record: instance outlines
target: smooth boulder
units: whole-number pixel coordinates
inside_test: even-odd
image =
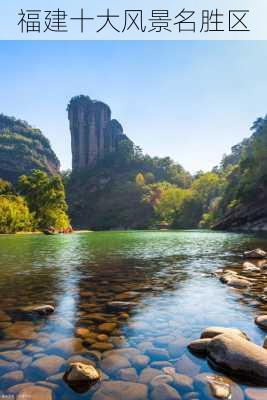
[[[123,381],[104,381],[101,386],[100,389],[95,392],[91,400],[127,400],[147,400],[147,396],[148,392],[147,386],[143,384]]]
[[[220,281],[223,283],[227,284],[229,286],[239,289],[250,287],[251,283],[249,280],[242,277],[234,274],[227,272],[220,277]]]
[[[212,326],[213,327],[209,327],[204,330],[201,335],[201,339],[208,338],[213,338],[217,336],[222,334],[235,335],[242,337],[248,340],[248,338],[246,334],[239,329],[237,328],[220,327]]]
[[[209,344],[207,349],[208,359],[218,367],[223,370],[237,376],[241,376],[242,378],[246,378],[253,383],[266,384],[267,378],[267,351],[263,348],[237,335],[221,334],[221,335],[214,337]]]
[[[250,251],[246,251],[244,252],[244,256],[245,258],[249,258],[262,259],[267,258],[267,253],[261,249],[258,248]]]

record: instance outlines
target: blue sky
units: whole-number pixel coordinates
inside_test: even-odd
[[[70,168],[71,162],[70,137],[66,109],[69,99],[74,95],[85,94],[108,103],[111,107],[113,116],[121,122],[127,135],[148,154],[155,156],[170,156],[192,172],[202,169],[207,170],[220,162],[223,154],[229,152],[231,147],[250,134],[249,128],[255,119],[267,113],[266,95],[267,91],[267,42],[203,41],[168,42],[164,41],[97,41],[93,42],[63,41],[27,41],[15,42],[1,41],[0,46],[1,55],[0,72],[0,112],[26,120],[32,125],[40,128],[49,139],[61,162],[62,169]]]

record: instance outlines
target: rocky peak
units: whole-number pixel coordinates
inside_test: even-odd
[[[72,156],[73,163],[72,161],[73,170],[84,168],[89,168],[95,165],[97,161],[102,159],[108,154],[115,151],[117,147],[119,138],[124,136],[122,125],[116,120],[111,118],[111,111],[108,105],[100,101],[93,100],[88,96],[81,95],[72,98],[67,108],[71,134]]]

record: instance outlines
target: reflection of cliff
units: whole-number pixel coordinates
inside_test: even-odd
[[[87,96],[80,95],[71,99],[68,108],[68,116],[70,124],[72,152],[72,164],[73,170],[91,167],[89,166],[95,165],[98,160],[103,159],[105,155],[116,150],[119,139],[124,136],[123,133],[123,129],[119,122],[111,119],[111,111],[108,105],[98,101],[92,100]]]

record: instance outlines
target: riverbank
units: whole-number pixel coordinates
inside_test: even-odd
[[[34,232],[17,232],[13,234],[16,235],[38,235],[36,234],[44,235],[45,233],[40,231],[36,231]],[[69,233],[65,234],[67,235],[74,234],[86,233],[90,233],[94,231],[90,230],[74,230],[73,232]],[[56,233],[56,235],[62,235],[65,233]],[[3,235],[7,235],[5,234],[1,234],[1,236]]]

